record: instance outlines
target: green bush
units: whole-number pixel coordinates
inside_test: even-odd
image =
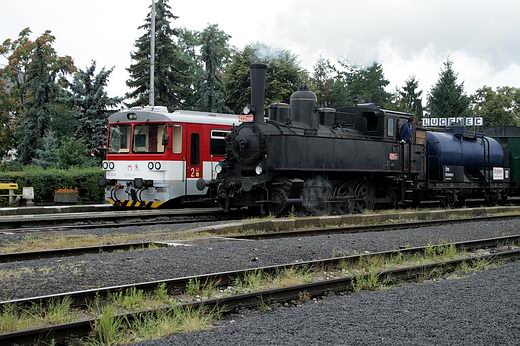
[[[11,182],[18,183],[20,189],[33,186],[35,195],[35,201],[37,202],[53,200],[54,191],[61,188],[76,189],[79,191],[79,197],[85,201],[103,201],[104,189],[98,186],[98,178],[103,175],[102,169],[93,167],[87,168],[53,169],[45,169],[27,166],[21,171],[14,171],[0,172],[0,181]]]

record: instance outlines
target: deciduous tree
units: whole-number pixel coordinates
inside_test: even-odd
[[[305,71],[299,66],[296,55],[286,50],[278,50],[259,43],[246,46],[243,50],[234,53],[224,75],[224,83],[226,91],[226,105],[236,113],[240,113],[245,105],[250,104],[250,65],[254,62],[263,62],[268,64],[266,83],[266,106],[271,103],[276,102],[289,102],[290,95],[302,85],[303,81],[308,79]]]
[[[334,107],[336,103],[335,83],[337,82],[336,76],[337,72],[334,65],[328,59],[320,58],[314,66],[311,78],[311,90],[315,92],[317,97],[319,107]]]
[[[495,91],[490,87],[484,86],[476,91],[471,97],[472,105],[472,111],[475,115],[484,117],[485,126],[489,127],[498,126],[513,126],[519,124],[520,116],[520,89],[511,87],[498,87]]]
[[[18,158],[22,163],[27,164],[31,162],[35,154],[35,150],[39,148],[41,144],[41,140],[47,130],[50,128],[51,118],[49,109],[50,105],[58,101],[64,94],[63,84],[65,75],[72,73],[75,69],[72,59],[68,56],[62,57],[58,55],[53,46],[55,38],[50,31],[47,31],[35,40],[29,62],[27,66],[27,71],[24,77],[24,99],[22,105],[22,111],[19,118],[20,124],[16,130]]]
[[[339,64],[343,67],[343,71],[340,72],[340,78],[344,81],[346,90],[346,98],[338,101],[346,105],[350,105],[362,103],[373,103],[382,107],[386,106],[391,101],[391,94],[386,91],[385,88],[389,83],[384,76],[382,65],[376,62],[371,65],[366,67],[364,66],[353,65],[340,61]]]

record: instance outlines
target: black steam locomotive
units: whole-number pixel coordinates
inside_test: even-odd
[[[458,127],[444,132],[427,131],[415,125],[410,114],[381,109],[370,103],[344,109],[317,108],[316,95],[305,87],[293,93],[289,104],[281,103],[269,105],[268,121],[264,117],[266,64],[253,64],[251,68],[251,104],[244,108],[245,122],[234,128],[226,140],[226,158],[216,169],[218,177],[210,182],[199,181],[198,186],[202,188],[209,185],[224,209],[247,207],[258,208],[260,212],[278,214],[293,210],[301,210],[310,214],[345,214],[372,208],[377,204],[386,204],[394,207],[400,204],[416,204],[423,200],[437,200],[451,207],[467,199],[484,196],[489,203],[497,203],[517,188],[510,181],[509,168],[504,166],[504,150],[496,140]]]

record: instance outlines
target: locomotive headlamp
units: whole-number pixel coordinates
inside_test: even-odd
[[[247,106],[245,106],[243,110],[243,114],[247,115],[251,113],[251,111],[249,107]]]
[[[261,166],[260,164],[256,166],[255,171],[256,174],[259,175],[263,173],[263,169],[262,164]]]
[[[217,164],[215,167],[215,171],[218,175],[219,174],[223,171],[223,166],[221,164]]]
[[[127,116],[128,120],[136,120],[137,118],[137,114],[135,113],[128,113]]]

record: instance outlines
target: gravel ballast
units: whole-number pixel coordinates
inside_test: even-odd
[[[270,312],[248,311],[233,315],[219,323],[215,328],[201,332],[181,334],[159,340],[144,342],[140,346],[181,345],[362,345],[373,344],[382,345],[520,345],[520,292],[517,287],[520,274],[520,261],[499,267],[458,278],[450,278],[416,284],[409,284],[385,290],[338,296],[330,296],[323,300],[308,302],[302,305],[284,308],[279,307]]]
[[[184,246],[144,250],[83,255],[76,257],[61,258],[0,264],[0,300],[35,296],[107,286],[232,270],[324,258],[367,251],[371,252],[398,248],[409,245],[416,246],[451,241],[459,241],[514,234],[518,233],[520,218],[507,220],[474,222],[414,229],[379,232],[321,236],[253,241],[220,241],[197,243],[189,247]]]

